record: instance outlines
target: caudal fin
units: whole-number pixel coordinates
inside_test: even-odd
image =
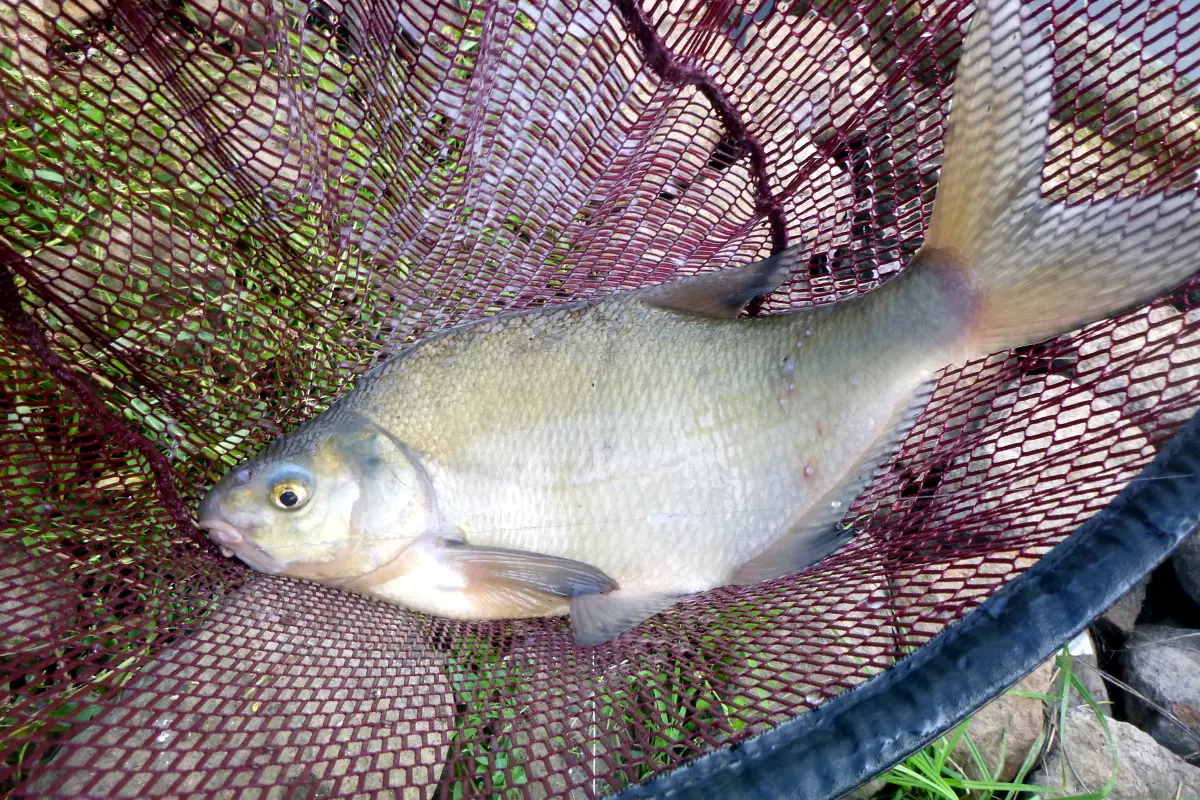
[[[1146,302],[1180,283],[1200,269],[1200,199],[1195,191],[1145,193],[1133,198],[1097,201],[1084,205],[1051,205],[1042,201],[1040,189],[1051,105],[1053,58],[1046,20],[1036,19],[1019,0],[980,0],[967,37],[954,88],[944,161],[929,231],[918,259],[931,259],[965,268],[977,290],[978,303],[966,355],[977,356],[1036,342]]]

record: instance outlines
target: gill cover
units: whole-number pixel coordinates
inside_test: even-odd
[[[278,563],[277,573],[334,585],[368,574],[391,562],[436,521],[436,501],[421,464],[404,444],[374,422],[359,414],[340,414],[333,425],[319,418],[306,428],[298,429],[277,453],[268,451],[247,466],[252,475],[244,486],[229,484],[214,489],[215,500],[204,502],[214,507],[246,536],[250,547],[237,555],[252,563],[258,550]]]
[[[433,487],[422,465],[410,448],[377,424],[358,414],[351,416],[327,442],[327,446],[338,451],[336,455],[352,475],[357,488],[357,498],[350,509],[349,530],[355,552],[348,555],[347,567],[355,566],[345,574],[358,577],[391,563],[407,547],[423,534],[437,529],[437,505]]]

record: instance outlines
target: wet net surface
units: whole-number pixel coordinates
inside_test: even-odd
[[[0,591],[0,789],[18,796],[360,797],[591,796],[608,794],[808,710],[903,658],[1032,563],[1114,496],[1200,403],[1200,281],[1111,321],[950,372],[888,472],[848,509],[856,542],[804,575],[695,597],[606,647],[577,649],[563,619],[470,625],[423,617],[332,590],[250,572],[199,539],[188,516],[205,487],[238,460],[323,407],[356,376],[420,336],[487,314],[567,301],[759,258],[787,241],[805,246],[810,274],[751,310],[761,314],[862,292],[895,274],[919,245],[932,205],[954,67],[970,10],[966,3],[722,2],[241,2],[237,0],[0,0],[3,164],[0,174],[0,312]],[[1200,143],[1195,81],[1198,14],[1169,3],[1053,4],[1057,67],[1045,195],[1067,202],[1191,185]]]

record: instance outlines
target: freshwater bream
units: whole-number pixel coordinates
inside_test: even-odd
[[[794,250],[744,268],[710,273],[576,305],[505,315],[450,329],[392,357],[331,406],[225,476],[199,505],[200,522],[222,549],[261,571],[317,581],[433,615],[472,620],[566,614],[580,643],[602,643],[692,593],[730,584],[750,583],[798,572],[845,544],[836,523],[913,422],[938,372],[948,365],[1038,341],[1137,305],[1179,284],[1200,267],[1197,193],[1150,194],[1077,206],[1047,204],[1039,195],[1052,88],[1048,26],[1013,0],[984,0],[973,17],[955,85],[942,173],[926,242],[901,275],[860,298],[822,308],[756,318],[737,317],[742,305],[788,278]]]

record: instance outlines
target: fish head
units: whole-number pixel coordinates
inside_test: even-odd
[[[208,492],[198,507],[199,524],[226,555],[235,556],[258,571],[336,584],[362,577],[396,559],[413,541],[433,525],[435,506],[432,489],[419,461],[405,445],[370,420],[352,415],[330,425],[320,417],[273,443],[262,452],[231,470]]]

